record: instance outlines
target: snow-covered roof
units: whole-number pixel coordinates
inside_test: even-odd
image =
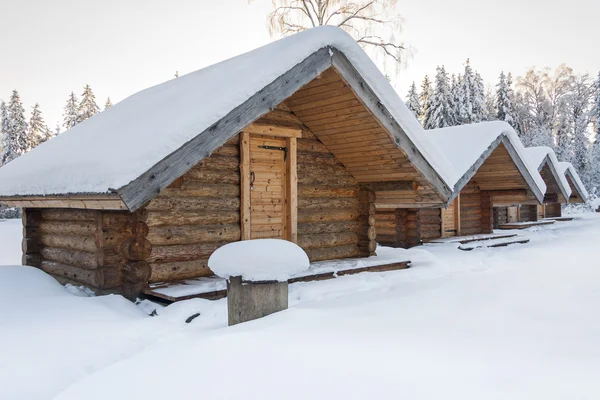
[[[576,170],[572,164],[568,162],[559,162],[559,168],[560,173],[564,175],[568,174],[579,193],[579,194],[584,202],[587,201],[589,195],[587,191]]]
[[[506,140],[515,150],[533,181],[535,186],[532,190],[537,191],[536,197],[543,197],[546,190],[546,186],[535,165],[525,155],[524,148],[514,129],[507,123],[503,121],[490,121],[429,130],[425,130],[425,137],[445,156],[452,169],[447,173],[448,181],[456,195],[477,171],[477,164],[483,161],[482,157],[487,158],[495,146],[500,143],[502,139]]]
[[[565,175],[560,168],[559,162],[553,149],[547,146],[540,146],[536,147],[525,148],[525,153],[533,165],[540,171],[543,166],[544,160],[548,160],[551,171],[556,172],[555,176],[560,189],[564,197],[568,200],[571,193],[571,189]]]
[[[426,161],[444,182],[452,181],[447,173],[450,169],[441,153],[424,138],[422,127],[386,79],[358,44],[344,31],[336,27],[326,26],[308,30],[269,44],[244,54],[141,91],[76,126],[8,164],[0,169],[0,196],[53,195],[87,193],[107,193],[126,186],[219,121],[266,86],[324,47],[334,48],[342,53],[372,89]]]

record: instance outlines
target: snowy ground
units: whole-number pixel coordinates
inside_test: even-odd
[[[600,399],[600,230],[600,214],[580,214],[578,220],[525,230],[531,243],[503,248],[458,251],[455,244],[431,245],[408,251],[384,249],[380,252],[408,254],[414,263],[410,270],[348,276],[329,281],[291,285],[289,310],[256,321],[226,328],[226,301],[190,300],[159,309],[157,317],[149,317],[143,310],[153,310],[152,304],[134,305],[117,296],[91,297],[73,287],[65,289],[38,270],[24,267],[0,267],[0,399],[166,399],[189,398],[218,399],[362,399],[366,398],[447,399]],[[1,263],[19,263],[20,221],[0,222]],[[198,311],[201,315],[187,325],[184,320]]]

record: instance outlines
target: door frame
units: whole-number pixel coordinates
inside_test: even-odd
[[[285,219],[284,239],[292,242],[297,243],[297,186],[298,182],[297,173],[297,138],[301,138],[302,132],[300,128],[293,130],[287,127],[280,129],[276,126],[267,129],[261,128],[260,130],[254,129],[251,126],[240,133],[240,195],[241,193],[240,215],[241,240],[247,240],[251,239],[251,220],[250,157],[250,136],[271,136],[286,139],[285,176],[285,199],[284,203],[285,211]]]

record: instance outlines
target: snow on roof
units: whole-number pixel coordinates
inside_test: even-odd
[[[508,139],[519,155],[542,195],[546,192],[546,186],[536,167],[524,155],[524,148],[514,129],[507,123],[503,121],[489,121],[485,122],[428,130],[424,131],[427,139],[437,147],[438,151],[443,153],[451,166],[448,183],[457,192],[463,189],[455,187],[488,148],[502,135]]]
[[[228,278],[234,276],[239,276],[248,281],[286,281],[294,275],[309,268],[310,264],[307,254],[296,244],[289,241],[278,239],[256,239],[229,243],[217,249],[210,257],[208,261],[209,268],[217,275],[223,278]]]
[[[578,190],[584,202],[587,201],[589,195],[587,191],[576,170],[572,164],[568,162],[559,162],[559,173],[564,174],[569,173],[571,177],[574,184]]]
[[[337,27],[325,26],[308,30],[269,44],[244,54],[141,91],[76,126],[8,164],[0,169],[0,196],[65,194],[74,193],[104,193],[121,188],[140,176],[164,158],[207,129],[264,87],[318,50],[327,46],[335,48],[344,54],[366,81],[427,161],[446,182],[448,167],[443,156],[423,138],[421,126],[380,71],[356,42],[346,33]]]
[[[559,162],[553,149],[547,146],[539,146],[535,147],[525,148],[525,153],[533,165],[539,170],[547,156],[558,175],[558,183],[563,194],[567,200],[572,192],[565,175],[560,168]]]

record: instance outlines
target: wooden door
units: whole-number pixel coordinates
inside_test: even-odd
[[[518,206],[509,206],[511,207],[507,207],[507,215],[508,223],[518,222],[519,220],[518,211]]]
[[[287,150],[285,138],[251,135],[249,148],[250,156],[249,174],[250,184],[250,239],[267,238],[273,238],[286,239],[286,160]]]
[[[449,237],[456,236],[460,235],[460,214],[459,210],[460,206],[460,197],[457,197],[449,206],[447,209],[442,209],[442,237]]]

